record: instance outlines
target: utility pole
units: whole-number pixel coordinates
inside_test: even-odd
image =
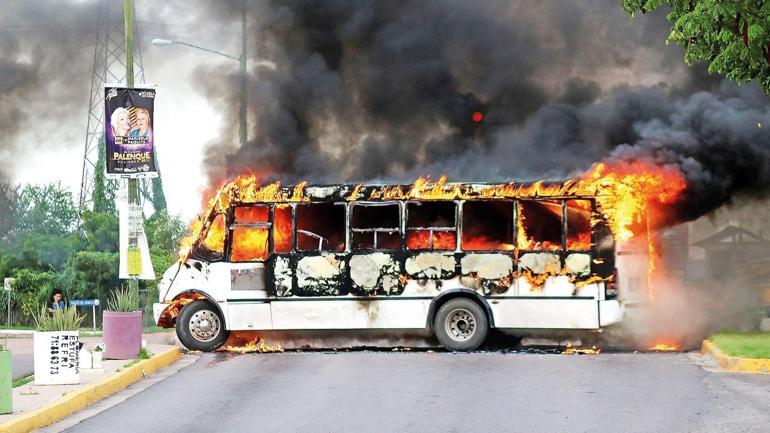
[[[246,45],[247,38],[246,33],[246,1],[244,0],[242,4],[242,43],[240,59],[240,102],[239,125],[240,146],[243,148],[245,146],[247,139],[247,128],[246,124],[247,120],[247,107],[248,99],[247,95],[246,56],[247,52]]]
[[[97,0],[95,5],[96,35],[94,46],[94,56],[86,128],[79,200],[79,214],[78,227],[83,212],[99,202],[100,212],[112,212],[112,204],[118,185],[118,180],[106,180],[104,176],[105,154],[104,132],[105,130],[104,85],[126,82],[125,45],[125,21],[124,0]],[[154,212],[166,210],[165,197],[162,186],[162,178],[159,176],[151,179],[138,179],[139,198],[144,208],[146,200],[151,203]],[[145,82],[145,78],[141,47],[139,43],[140,30],[133,19],[134,62],[133,71],[134,86]],[[156,169],[160,167],[156,148]]]
[[[134,88],[134,73],[133,69],[134,61],[133,57],[134,51],[133,24],[133,0],[124,0],[124,20],[125,36],[126,64],[126,88]],[[128,180],[128,191],[129,213],[133,207],[140,207],[138,188],[138,182],[136,178],[130,177]],[[129,230],[128,247],[129,251],[139,248],[138,236],[136,230]],[[129,291],[138,295],[138,279],[134,276],[130,276],[129,282]]]
[[[242,32],[241,43],[241,51],[239,56],[232,55],[208,48],[182,41],[163,39],[159,38],[153,39],[152,44],[158,46],[174,45],[172,44],[182,45],[225,57],[239,62],[240,67],[239,74],[239,96],[240,100],[239,121],[239,141],[241,148],[247,143],[247,126],[248,98],[247,75],[247,41],[246,24],[247,0],[242,0],[241,21]]]

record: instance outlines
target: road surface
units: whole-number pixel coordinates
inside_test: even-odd
[[[361,352],[317,353],[205,354],[188,367],[108,409],[69,428],[66,432],[211,432],[215,431],[306,432],[463,432],[468,431],[577,432],[770,432],[770,375],[725,374],[701,368],[698,354],[611,353],[598,355],[573,355],[513,353]]]

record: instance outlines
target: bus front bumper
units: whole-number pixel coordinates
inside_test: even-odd
[[[167,303],[154,303],[153,306],[153,315],[154,321],[157,326],[161,326],[163,325],[159,322],[164,312],[171,304]]]

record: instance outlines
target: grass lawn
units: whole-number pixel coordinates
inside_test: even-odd
[[[747,358],[762,359],[770,359],[770,332],[755,331],[743,332],[725,331],[714,335],[710,338],[717,346],[721,350],[728,355]]]
[[[29,376],[16,380],[15,379],[12,383],[12,387],[15,388],[26,384],[30,382],[34,379],[34,375],[29,375]]]
[[[0,330],[33,330],[36,328],[33,326],[14,326],[0,325]]]

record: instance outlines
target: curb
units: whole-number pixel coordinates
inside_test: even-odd
[[[717,362],[722,370],[730,372],[770,374],[770,359],[756,359],[736,357],[725,354],[710,340],[703,340],[701,350],[701,354],[712,356]]]
[[[126,368],[100,381],[69,392],[51,403],[28,413],[23,414],[0,425],[0,432],[6,433],[28,432],[56,422],[87,406],[115,393],[142,378],[146,375],[167,366],[181,358],[181,350],[177,347],[173,347],[148,359]]]
[[[32,338],[35,331],[33,330],[8,330],[2,329],[4,330],[0,330],[0,337],[5,338]]]

